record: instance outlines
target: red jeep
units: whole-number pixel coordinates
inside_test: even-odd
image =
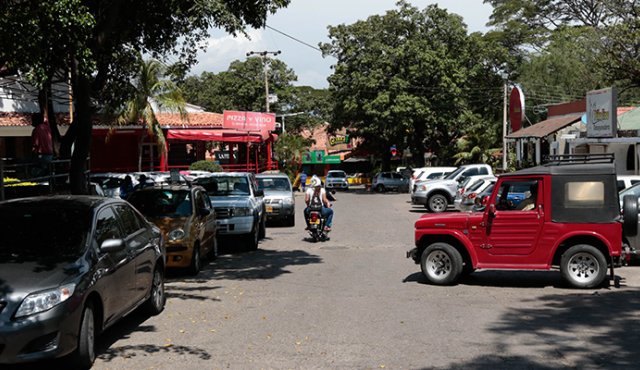
[[[623,222],[620,212],[616,182],[616,173],[612,155],[573,155],[553,157],[551,162],[544,165],[501,175],[483,210],[460,213],[425,214],[415,224],[415,248],[406,254],[421,266],[423,273],[430,282],[441,285],[455,283],[460,276],[481,269],[543,270],[559,267],[563,276],[573,287],[588,288],[599,286],[606,277],[608,265],[613,279],[613,267],[618,263],[622,253],[622,236]],[[637,200],[625,197],[625,217],[624,226],[632,234],[637,228]]]

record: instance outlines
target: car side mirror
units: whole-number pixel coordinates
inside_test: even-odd
[[[255,191],[255,196],[258,197],[263,197],[264,195],[264,191],[259,189]]]
[[[211,214],[211,211],[209,209],[203,208],[199,208],[197,212],[199,216],[204,217],[205,217]]]
[[[490,204],[488,207],[488,215],[491,217],[495,217],[496,209],[496,208],[495,204]]]
[[[100,251],[106,253],[120,251],[125,249],[126,245],[124,239],[107,239],[102,242],[102,243],[100,247]]]

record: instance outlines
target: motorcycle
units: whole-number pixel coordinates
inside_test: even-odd
[[[324,241],[329,240],[328,233],[325,229],[326,219],[322,215],[321,208],[319,209],[311,209],[309,213],[308,219],[309,225],[308,231],[313,241],[313,242]]]
[[[329,235],[329,231],[325,231],[326,221],[322,214],[322,206],[318,207],[311,207],[308,218],[308,222],[309,226],[308,231],[314,243],[315,242],[322,241],[322,242],[330,240]],[[330,193],[326,193],[330,201],[334,201],[336,200],[334,196],[336,190],[332,190]]]

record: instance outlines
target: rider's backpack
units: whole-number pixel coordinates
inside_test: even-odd
[[[309,205],[310,209],[313,210],[321,210],[322,208],[322,202],[320,198],[320,192],[316,193],[315,191],[311,198]]]

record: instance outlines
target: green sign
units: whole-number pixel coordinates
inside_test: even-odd
[[[336,164],[341,163],[340,156],[338,155],[325,155],[324,151],[317,150],[319,151],[312,151],[304,153],[302,157],[302,164]]]

